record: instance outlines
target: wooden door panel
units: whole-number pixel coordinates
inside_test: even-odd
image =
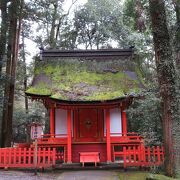
[[[98,122],[97,109],[80,109],[79,112],[79,137],[82,139],[87,139],[91,140],[97,138],[98,136]]]

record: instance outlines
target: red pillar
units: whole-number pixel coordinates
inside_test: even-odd
[[[50,134],[53,135],[55,134],[55,110],[56,109],[52,108],[50,110]]]
[[[124,111],[122,111],[122,132],[123,136],[127,136],[127,125],[126,112]]]
[[[72,163],[72,140],[71,125],[71,110],[68,110],[67,113],[67,163]]]
[[[107,150],[107,162],[111,162],[111,147],[110,132],[110,111],[108,108],[106,111],[106,136]]]

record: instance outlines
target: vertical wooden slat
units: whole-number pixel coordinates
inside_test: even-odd
[[[7,148],[7,167],[9,167],[9,166],[10,161],[9,163],[10,159],[11,153],[10,155],[11,151],[10,153],[10,148]]]
[[[5,149],[4,154],[4,162],[6,168],[7,165],[7,149]]]
[[[124,145],[123,149],[123,153],[124,165],[124,169],[128,168],[127,167],[126,158],[126,147]]]
[[[31,163],[31,159],[32,155],[31,156],[32,151],[31,153],[31,148],[28,148],[28,154],[27,152],[28,156],[28,167]]]
[[[44,147],[43,152],[43,162],[42,160],[43,165],[45,165],[46,155],[46,149]]]
[[[26,159],[27,155],[26,148],[23,148],[23,164],[26,165]]]
[[[18,148],[17,150],[18,160],[18,164],[21,164],[21,148]]]
[[[15,164],[14,156],[15,158],[14,152],[14,148],[12,148],[12,161],[11,159],[12,162],[10,163]]]
[[[128,163],[131,164],[131,147],[129,145],[127,153],[128,160]]]
[[[52,165],[55,166],[56,156],[56,150],[57,149],[53,148],[53,152]]]
[[[48,154],[47,152],[48,156],[48,164],[50,164],[50,148],[48,148]]]
[[[137,147],[133,146],[133,160],[135,165],[137,161],[136,160],[136,148]]]
[[[139,159],[138,165],[141,166],[143,162],[142,161],[142,155],[141,146],[138,146],[138,161]]]

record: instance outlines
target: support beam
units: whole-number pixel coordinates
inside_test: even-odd
[[[111,146],[110,131],[110,110],[108,109],[106,109],[106,136],[107,150],[107,163],[111,162]]]
[[[71,128],[72,130],[71,123],[71,110],[68,110],[67,113],[67,163],[72,163],[72,133],[70,132],[72,132]]]
[[[55,108],[51,108],[50,111],[50,134],[53,135],[55,134]]]
[[[123,136],[127,136],[127,123],[126,112],[124,111],[122,111],[122,132]]]

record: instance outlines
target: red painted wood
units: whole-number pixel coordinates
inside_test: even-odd
[[[83,164],[83,168],[84,167],[84,163],[88,162],[92,162],[95,163],[95,167],[99,161],[100,162],[99,156],[99,152],[81,152],[79,153],[80,155],[80,163],[82,163]]]
[[[111,162],[111,146],[110,131],[110,110],[108,109],[106,109],[106,137],[107,151],[107,162]]]
[[[3,168],[33,168],[34,166],[34,148],[0,148],[0,167]],[[39,168],[46,167],[50,167],[53,165],[55,165],[55,156],[56,150],[54,149],[50,150],[50,148],[49,148],[48,152],[46,148],[38,148],[38,162],[37,167]],[[47,158],[51,159],[48,162],[44,160],[48,159]]]
[[[54,135],[55,133],[55,110],[56,109],[52,108],[50,110],[50,134]]]
[[[80,141],[86,141],[88,142],[92,141],[96,141],[98,137],[98,130],[99,132],[98,125],[98,118],[97,109],[80,109],[79,112],[79,137]]]
[[[99,141],[103,141],[104,135],[104,109],[97,109],[98,111],[98,135],[99,139],[98,137]]]
[[[96,144],[73,144],[72,147],[72,162],[77,163],[81,162],[80,161],[80,158],[79,153],[82,152],[99,152],[100,156],[100,162],[106,162],[106,146],[105,142],[104,144],[94,143]]]
[[[164,151],[163,147],[155,147],[149,148],[151,147],[145,147],[142,145],[141,145],[137,147],[131,146],[126,147],[125,145],[123,148],[124,166],[125,169],[128,166],[147,166],[147,167],[155,165],[159,166],[160,165],[164,162],[163,157],[164,159]]]
[[[71,124],[71,110],[68,110],[67,113],[67,161],[68,163],[72,163],[72,134],[71,127],[72,129]]]
[[[73,110],[73,141],[75,141],[77,137],[77,125],[76,127],[77,119],[77,111],[75,110]]]
[[[122,113],[122,132],[125,137],[127,134],[127,125],[126,112],[124,111],[122,111],[121,115]]]

